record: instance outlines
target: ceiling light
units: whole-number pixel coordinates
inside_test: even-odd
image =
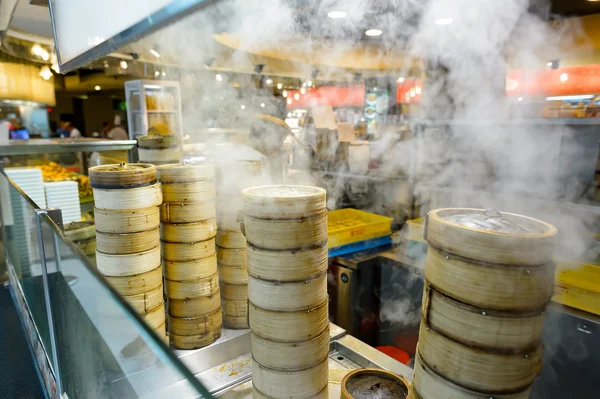
[[[222,75],[220,74],[216,74],[215,77],[216,81],[221,82],[223,79]]]
[[[155,74],[155,78],[156,77],[160,76],[160,72],[159,71],[155,71],[154,76]]]
[[[553,63],[554,62],[551,61],[547,62],[547,66],[550,67],[554,66],[553,65]]]
[[[453,18],[439,18],[435,20],[435,24],[438,25],[448,25],[454,23]]]
[[[292,104],[292,99],[290,98],[287,99],[287,104],[290,105]]]
[[[40,45],[36,44],[35,45],[31,47],[33,48],[31,50],[32,54],[37,55],[39,55],[43,49],[42,49]]]
[[[265,107],[265,103],[261,103],[260,105],[263,109]]]
[[[283,84],[282,83],[278,83],[277,85],[277,89],[281,90],[283,88]]]
[[[288,96],[288,93],[285,89],[282,93],[282,95],[284,98]]]
[[[150,49],[150,51],[155,57],[159,58],[160,56],[160,54],[155,50],[154,49]]]
[[[333,10],[335,11],[330,11],[327,15],[329,18],[334,19],[342,19],[346,17],[347,15],[347,13],[343,11],[337,10]]]
[[[39,75],[45,80],[49,80],[52,76],[53,75],[51,70],[50,69],[47,65],[45,65],[41,67]]]
[[[307,81],[307,86],[310,87],[312,86],[313,82],[310,80]]]
[[[166,73],[164,70],[162,73],[163,78],[165,75],[166,77]]]
[[[295,100],[299,100],[300,96],[298,93],[295,93],[294,98]]]
[[[93,88],[97,91],[100,91],[101,90],[101,86],[97,85]]]
[[[547,97],[546,100],[549,101],[571,100],[578,100],[593,99],[595,95],[573,95],[571,96],[557,96]]]
[[[273,80],[269,78],[269,79],[266,80],[266,82],[269,86],[270,85],[273,83]]]
[[[405,78],[403,77],[399,77],[397,81],[399,83],[403,83],[405,80]]]
[[[410,97],[415,97],[416,93],[415,89],[411,89],[410,92]]]
[[[382,31],[378,29],[370,29],[365,32],[365,34],[368,36],[373,37],[382,35]]]
[[[241,108],[243,110],[245,110],[246,106],[245,108],[245,105],[241,105],[240,109]]]
[[[128,68],[128,64],[125,60],[121,60],[120,63],[120,67],[125,70]]]
[[[523,101],[523,97],[519,97],[518,96],[517,101],[522,102]]]
[[[561,82],[565,82],[569,79],[569,75],[566,73],[562,73],[560,76],[560,80]]]
[[[417,95],[420,95],[422,91],[421,87],[416,87],[415,90]]]
[[[302,93],[300,94],[304,94],[302,95],[306,94],[306,89],[305,88],[301,88],[300,92]]]

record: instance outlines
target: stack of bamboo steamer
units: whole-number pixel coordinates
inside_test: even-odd
[[[249,313],[249,322],[252,335],[252,352],[253,360],[252,373],[255,398],[279,398],[298,399],[327,397],[328,372],[329,334],[327,284],[327,225],[326,192],[321,188],[301,186],[263,186],[242,190],[244,206],[244,227],[247,240]]]
[[[96,235],[95,226],[93,221],[85,221],[81,222],[72,222],[64,226],[64,230],[65,236],[78,245],[85,255],[89,257],[93,264],[95,264],[96,254]]]
[[[156,176],[156,166],[148,164],[119,164],[93,167],[89,169],[90,183],[93,189],[95,202],[96,252],[96,259],[98,271],[103,274],[111,285],[130,303],[157,334],[166,340],[165,317],[160,245],[159,206],[162,202],[162,192]]]
[[[546,307],[553,293],[554,265],[551,260],[556,229],[545,222],[519,215],[479,209],[437,209],[428,214],[425,235],[429,246],[426,260],[425,277],[426,281],[422,310],[422,317],[411,398],[429,399],[448,398],[485,398],[498,397],[515,399],[528,398],[531,385],[541,370],[542,346],[541,337]]]
[[[181,146],[179,137],[175,135],[149,135],[137,137],[138,147],[138,157],[140,162],[149,163],[156,165],[173,164],[179,163],[181,159]]]
[[[215,249],[216,220],[215,197],[215,169],[213,163],[179,164],[163,165],[158,168],[158,177],[162,185],[164,203],[161,207],[161,234],[166,293],[168,300],[169,337],[172,344],[179,349],[195,349],[209,345],[221,336],[222,320],[218,270]]]

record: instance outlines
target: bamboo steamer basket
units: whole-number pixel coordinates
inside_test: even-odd
[[[136,138],[138,143],[138,148],[152,149],[173,148],[180,146],[180,140],[178,136],[174,135],[164,135],[156,134],[154,135],[149,135],[139,136]]]
[[[166,296],[170,298],[184,300],[190,298],[204,297],[213,295],[219,288],[218,273],[215,274],[206,278],[186,281],[177,281],[165,280],[165,288]]]
[[[541,370],[542,354],[542,348],[541,344],[521,353],[495,352],[469,347],[445,337],[422,322],[419,335],[418,351],[424,363],[428,365],[443,377],[467,389],[493,394],[505,394],[523,391],[532,383]]]
[[[225,248],[217,247],[217,258],[220,265],[229,266],[247,266],[246,248]]]
[[[315,366],[302,370],[291,372],[283,370],[276,370],[268,368],[261,364],[253,358],[252,363],[252,382],[255,389],[268,396],[280,399],[302,399],[309,398],[319,393],[328,387],[328,357]]]
[[[64,233],[66,237],[72,241],[76,242],[81,241],[85,241],[95,237],[96,230],[95,225],[93,221],[87,221],[83,222],[72,222],[64,226]]]
[[[221,296],[223,299],[235,301],[248,301],[248,284],[237,285],[229,284],[221,282],[220,284]]]
[[[99,251],[105,254],[132,254],[147,251],[157,247],[160,243],[160,232],[159,228],[154,228],[156,229],[134,233],[126,233],[122,234],[118,233],[105,233],[97,232],[96,239],[98,252]]]
[[[248,278],[248,296],[250,301],[255,305],[265,310],[280,311],[298,311],[313,308],[327,300],[327,273],[324,272],[311,279],[308,279],[299,281],[283,282],[263,280],[250,276]]]
[[[168,242],[191,243],[208,240],[215,237],[216,231],[216,219],[211,219],[199,222],[174,224],[166,223],[161,223],[161,240]]]
[[[163,261],[163,269],[165,278],[172,281],[186,281],[206,278],[213,275],[218,272],[216,256],[212,254],[211,256],[190,261],[177,262],[171,261]]]
[[[557,232],[555,227],[542,221],[519,215],[509,213],[478,209],[462,208],[454,209],[439,209],[431,211],[427,216],[425,232],[425,238],[429,245],[441,251],[454,255],[489,263],[507,265],[542,265],[552,261],[553,239]],[[473,214],[478,219],[477,223],[460,222],[461,215],[473,219]],[[471,227],[480,224],[483,228]]]
[[[204,258],[214,255],[216,250],[215,247],[215,239],[213,238],[208,240],[189,243],[180,243],[162,242],[162,255],[164,260],[173,261],[193,261],[197,259]]]
[[[226,266],[219,263],[218,267],[219,271],[220,281],[228,284],[239,285],[248,284],[248,274],[246,266]]]
[[[128,210],[106,210],[94,208],[94,214],[96,225],[96,231],[104,233],[133,233],[151,230],[159,228],[160,224],[159,214],[159,210],[155,205],[147,208]]]
[[[513,266],[486,264],[468,260],[450,255],[446,255],[429,246],[427,253],[425,272],[425,277],[436,290],[463,302],[482,308],[501,310],[534,310],[544,308],[550,300],[553,293],[554,281],[554,264],[550,263],[538,266]]]
[[[212,181],[215,177],[215,165],[212,163],[205,162],[207,163],[184,163],[163,165],[157,168],[157,175],[159,180],[163,183],[180,183],[206,181]]]
[[[360,368],[351,371],[343,377],[341,384],[341,399],[364,398],[366,393],[367,397],[380,398],[392,398],[397,399],[406,398],[409,392],[410,386],[409,382],[401,376],[387,370],[375,369],[364,369]]]
[[[169,337],[167,336],[166,329],[166,321],[165,323],[154,330],[158,337],[162,339],[168,346],[169,344]]]
[[[186,318],[180,318],[169,316],[169,332],[183,336],[198,335],[216,331],[221,329],[222,321],[222,313],[221,309],[218,309],[211,313],[199,316]]]
[[[162,284],[163,280],[161,267],[157,267],[157,268],[145,273],[131,276],[115,277],[105,276],[105,278],[122,296],[131,296],[146,293],[160,287],[162,292]]]
[[[179,349],[189,350],[202,348],[207,346],[215,342],[221,335],[221,330],[220,328],[217,330],[208,332],[204,334],[185,336],[170,333],[170,338],[171,344],[175,347]]]
[[[300,370],[312,367],[320,363],[329,356],[330,345],[329,328],[326,328],[321,334],[309,340],[301,342],[290,343],[267,340],[252,333],[252,355],[259,364],[272,369],[291,371]]]
[[[244,227],[247,240],[250,245],[264,249],[283,250],[287,250],[311,248],[325,244],[328,238],[327,221],[327,213],[326,211],[321,214],[301,219],[260,219],[245,215],[244,218]]]
[[[157,182],[156,169],[155,165],[140,163],[122,163],[120,164],[102,165],[89,168],[88,173],[91,187],[95,189],[122,189],[140,187],[153,185]]]
[[[248,318],[247,316],[237,317],[230,316],[224,313],[223,316],[223,326],[230,329],[249,329]]]
[[[306,310],[291,312],[272,311],[259,308],[251,302],[249,304],[249,315],[250,327],[253,333],[265,339],[283,342],[299,342],[308,340],[322,333],[329,326],[328,313],[328,300],[316,307]]]
[[[215,311],[221,307],[220,291],[216,290],[213,294],[205,297],[192,298],[183,300],[168,298],[168,304],[169,314],[175,317],[191,317],[211,313]]]
[[[253,386],[252,393],[252,399],[277,399],[279,398],[274,398],[270,396],[268,396],[259,391],[254,387]],[[309,398],[303,398],[306,399],[328,399],[330,398],[329,393],[329,389],[328,387],[316,395],[312,396]]]
[[[240,248],[246,248],[246,237],[240,231],[222,230],[218,230],[216,237],[216,242],[219,247],[231,249]]]
[[[447,380],[425,365],[418,353],[415,358],[413,383],[409,398],[418,399],[489,399],[492,395],[469,390],[455,384]],[[524,390],[516,393],[501,395],[493,395],[493,399],[529,399],[530,387],[528,387]]]
[[[96,237],[84,240],[75,242],[86,255],[91,256],[95,256],[96,251],[97,247],[96,242]]]
[[[238,212],[231,211],[229,212],[224,212],[217,210],[217,222],[219,230],[241,231],[241,227],[240,225],[243,218]],[[221,198],[217,197],[217,204],[229,204],[230,200],[226,198]],[[235,210],[236,208],[231,207]]]
[[[253,187],[242,190],[244,215],[256,218],[271,219],[299,219],[321,214],[326,212],[326,190],[317,187],[303,186],[281,186],[274,185],[270,186],[265,186]]]
[[[544,311],[523,312],[519,313],[511,312],[503,312],[478,308],[456,301],[438,292],[426,284],[423,299],[423,320],[429,327],[451,339],[473,347],[496,350],[522,352],[536,344],[541,338],[545,315]]]
[[[240,317],[247,318],[248,314],[248,301],[233,301],[223,299],[222,304],[223,314],[233,317]]]
[[[160,250],[160,245],[154,248],[143,252],[131,254],[106,254],[96,250],[96,257],[98,270],[104,275],[113,277],[122,276],[133,276],[153,270],[161,265]]]
[[[205,201],[182,203],[172,203],[166,202],[161,205],[160,210],[160,220],[167,223],[184,223],[197,222],[216,218],[215,201],[213,200],[207,200]]]
[[[160,302],[162,303],[155,308],[151,310],[145,314],[140,314],[149,327],[153,329],[158,329],[160,326],[165,324],[166,318],[165,313],[164,302]]]
[[[196,202],[214,198],[216,194],[214,182],[212,181],[202,181],[198,182],[178,183],[162,183],[163,197],[165,202],[183,203],[190,202]]]
[[[279,251],[267,250],[248,245],[247,250],[248,272],[251,276],[267,280],[280,281],[296,281],[315,277],[321,273],[326,272],[328,267],[328,250],[326,245],[306,250],[290,251]]]
[[[180,148],[176,147],[170,148],[142,148],[138,147],[138,157],[140,162],[155,163],[160,165],[178,163],[181,159],[181,152]]]
[[[138,313],[143,314],[148,313],[164,302],[163,298],[163,294],[162,283],[159,286],[151,290],[139,294],[124,296],[123,297]]]
[[[126,189],[93,189],[95,203],[96,209],[109,210],[126,210],[141,209],[158,206],[162,203],[162,192],[160,188],[160,183],[148,186]]]

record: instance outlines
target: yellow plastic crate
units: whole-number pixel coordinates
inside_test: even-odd
[[[408,240],[420,242],[425,243],[424,234],[424,228],[425,218],[418,218],[416,219],[409,220],[406,222],[407,226],[407,230],[406,237]]]
[[[588,264],[566,261],[556,261],[557,267],[555,283],[555,289],[553,301],[559,303],[592,313],[600,315],[600,265],[592,264]]]
[[[335,247],[356,242],[388,235],[391,235],[391,223],[393,219],[379,215],[349,208],[347,209],[336,210],[328,212],[328,247]]]

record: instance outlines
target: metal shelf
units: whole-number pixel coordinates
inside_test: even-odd
[[[8,145],[0,145],[0,156],[33,155],[45,153],[62,153],[85,152],[99,152],[108,151],[131,150],[136,144],[136,140],[102,140],[89,138],[68,139],[43,139],[21,140],[10,140]]]

